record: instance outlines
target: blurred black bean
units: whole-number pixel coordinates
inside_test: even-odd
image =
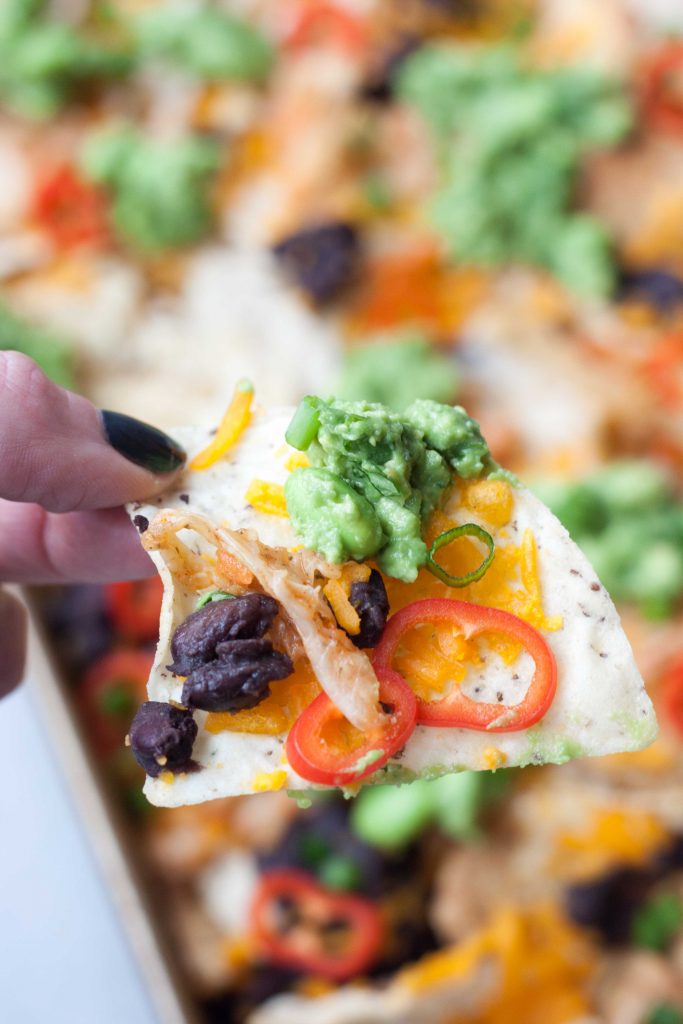
[[[668,271],[656,268],[637,271],[622,270],[619,278],[617,290],[617,298],[623,301],[635,299],[647,302],[660,312],[667,313],[683,302],[683,280]]]
[[[286,274],[318,304],[323,305],[337,297],[356,277],[361,253],[358,232],[353,225],[343,222],[332,222],[303,229],[284,238],[273,247],[273,252]]]

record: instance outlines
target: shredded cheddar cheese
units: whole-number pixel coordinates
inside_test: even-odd
[[[485,768],[494,771],[503,767],[507,763],[508,757],[504,752],[494,747],[489,747],[484,750],[483,756]]]
[[[323,593],[330,605],[337,621],[341,628],[351,635],[356,635],[360,632],[361,624],[358,614],[349,601],[349,597],[345,589],[338,581],[333,579],[328,581],[323,589]]]
[[[541,905],[527,909],[511,907],[499,909],[487,925],[459,945],[424,956],[417,964],[402,969],[396,983],[414,992],[427,991],[466,977],[492,957],[498,968],[493,992],[484,997],[484,1006],[473,1014],[458,1013],[457,1024],[508,1024],[512,1021],[522,1021],[526,1024],[564,1024],[589,1014],[591,1010],[589,987],[595,968],[596,956],[591,940],[552,906]]]
[[[509,522],[512,515],[513,505],[513,498],[512,489],[506,481],[483,479],[463,483],[459,496],[461,505],[494,526],[503,527]]]
[[[254,478],[250,484],[245,494],[245,499],[255,510],[265,514],[286,517],[288,515],[284,489],[281,485]]]
[[[286,733],[291,727],[296,719],[320,692],[320,687],[307,659],[301,659],[296,663],[294,673],[285,679],[271,682],[269,696],[254,708],[233,713],[227,712],[209,712],[205,722],[205,730],[214,734],[226,731],[244,732],[252,734],[279,735]]]
[[[655,815],[640,809],[614,808],[594,810],[579,830],[562,832],[558,834],[549,867],[553,874],[562,878],[575,880],[596,877],[617,865],[640,865],[646,863],[668,841],[669,833]]]
[[[286,783],[287,779],[287,772],[283,769],[278,769],[271,772],[265,772],[257,773],[252,782],[252,790],[255,792],[277,791],[282,789]]]
[[[214,437],[207,447],[197,454],[189,464],[189,469],[193,471],[206,470],[215,464],[235,444],[250,422],[253,397],[253,387],[248,381],[240,381],[237,385],[231,401]]]

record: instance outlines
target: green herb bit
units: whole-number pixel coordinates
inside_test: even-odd
[[[131,683],[125,680],[116,680],[100,694],[99,703],[101,709],[104,713],[113,717],[122,718],[132,717],[137,704],[131,692]]]
[[[655,896],[639,909],[634,918],[632,928],[632,938],[636,945],[659,952],[665,951],[683,924],[683,903],[679,897],[670,893],[662,893]]]
[[[473,523],[467,523],[444,532],[435,539],[429,551],[427,558],[427,567],[432,574],[448,585],[455,588],[462,588],[481,579],[489,568],[494,558],[495,546],[493,539],[489,533],[477,524]],[[436,553],[443,547],[463,536],[474,537],[488,546],[488,553],[478,568],[462,576],[456,577],[448,573],[435,559]]]
[[[332,855],[323,861],[318,871],[318,876],[321,882],[330,889],[339,890],[353,890],[358,888],[362,879],[361,871],[358,865],[351,857],[340,855]]]
[[[207,593],[203,595],[198,599],[195,610],[199,610],[209,603],[214,602],[232,599],[235,599],[236,595],[226,592],[216,590]]]
[[[660,1003],[652,1009],[646,1019],[645,1024],[683,1024],[683,1012],[680,1008],[669,1003]]]

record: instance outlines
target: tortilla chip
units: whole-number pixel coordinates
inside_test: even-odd
[[[524,487],[512,488],[512,507],[507,522],[494,527],[472,503],[463,508],[457,486],[444,512],[452,522],[479,522],[496,541],[496,561],[482,581],[452,596],[498,607],[525,618],[541,632],[556,658],[558,674],[557,694],[545,717],[533,727],[515,732],[492,734],[474,730],[417,726],[405,748],[364,782],[400,782],[457,771],[564,762],[572,758],[638,750],[652,742],[658,732],[654,712],[615,607],[588,562],[554,515]],[[151,553],[165,585],[158,650],[148,685],[150,700],[179,701],[183,680],[169,672],[171,638],[177,626],[195,609],[199,591],[209,588],[222,526],[254,532],[263,544],[291,551],[300,545],[285,515],[256,509],[244,495],[254,493],[254,480],[278,487],[284,485],[293,451],[283,440],[293,410],[256,411],[251,423],[229,453],[207,470],[185,471],[172,490],[148,504],[135,504],[128,509],[132,517],[144,517],[153,525],[185,515],[198,529],[181,529],[169,546]],[[272,735],[224,730],[207,729],[207,713],[194,713],[199,729],[193,755],[201,771],[148,778],[144,789],[152,804],[172,806],[284,787],[298,791],[313,787],[290,768],[283,753],[286,733]],[[511,704],[521,700],[530,677],[530,656],[493,648],[478,654],[461,685],[473,698]],[[387,583],[393,612],[402,604],[425,596],[416,584]],[[210,441],[210,432],[193,429],[174,432],[191,458]]]

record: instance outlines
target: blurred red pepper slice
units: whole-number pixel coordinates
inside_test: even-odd
[[[679,737],[683,738],[683,658],[673,663],[666,671],[661,685],[660,696],[661,707],[669,724]]]
[[[294,22],[286,35],[285,43],[286,47],[293,50],[302,49],[312,45],[329,44],[337,45],[353,55],[363,52],[368,44],[368,32],[363,19],[349,11],[323,0],[309,0],[296,13]]]
[[[82,680],[78,692],[78,700],[88,733],[98,753],[103,756],[111,754],[122,746],[136,709],[146,697],[146,685],[154,658],[153,651],[121,649],[108,652],[89,667]]]
[[[504,611],[453,599],[426,599],[406,606],[390,618],[373,656],[373,664],[381,685],[387,677],[398,675],[393,668],[393,659],[403,636],[415,627],[425,624],[451,624],[469,640],[488,632],[501,634],[519,644],[533,659],[535,666],[534,673],[525,695],[518,704],[508,705],[476,701],[467,696],[459,686],[454,686],[450,694],[444,698],[431,701],[417,700],[417,722],[429,726],[457,727],[492,732],[509,732],[524,729],[539,721],[549,709],[556,693],[557,675],[555,659],[546,642],[539,632],[518,617]]]
[[[75,169],[69,164],[61,164],[52,170],[38,182],[33,199],[33,218],[60,249],[68,249],[83,245],[101,244],[106,240],[108,233],[105,198],[99,190],[79,176]]]
[[[645,61],[642,70],[641,101],[645,117],[651,126],[678,134],[683,134],[683,42],[670,41]]]
[[[275,964],[337,981],[342,981],[365,973],[376,961],[382,941],[382,925],[378,908],[368,898],[326,889],[304,872],[293,869],[275,869],[263,875],[253,901],[251,915],[255,937],[264,954]]]
[[[105,588],[105,606],[110,622],[123,639],[134,641],[156,641],[158,637],[159,621],[163,591],[163,585],[159,576],[155,576],[144,580],[119,582],[108,584]]]
[[[358,782],[384,765],[392,755],[404,746],[414,729],[416,721],[416,699],[414,693],[397,672],[389,672],[380,677],[380,700],[386,712],[384,726],[364,734],[348,722],[326,693],[321,693],[302,713],[292,727],[286,741],[286,754],[291,767],[302,777],[309,781],[332,786],[350,785]]]

